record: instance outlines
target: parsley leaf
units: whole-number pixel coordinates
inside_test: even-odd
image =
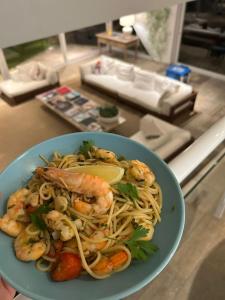
[[[44,204],[43,204],[32,213],[30,215],[31,221],[35,226],[41,230],[42,230],[46,229],[46,225],[43,220],[41,216],[41,214],[43,214],[47,213],[52,210],[49,206],[50,205]]]
[[[35,212],[36,213],[42,214],[43,213],[47,213],[53,209],[48,206],[50,205],[44,204],[40,206]]]
[[[84,158],[89,158],[89,153],[92,149],[93,145],[94,147],[94,142],[90,140],[86,141],[83,141],[83,143],[80,147],[79,150],[79,154],[82,154],[86,157]]]
[[[30,216],[32,222],[38,229],[42,230],[46,229],[46,225],[43,220],[39,215],[35,213],[31,213]]]
[[[122,184],[124,183],[118,183],[117,186],[118,191],[122,194],[126,195],[134,201],[139,198],[138,191],[135,185],[134,185],[130,183]]]
[[[149,241],[141,240],[140,239],[146,236],[148,232],[148,230],[141,226],[138,226],[133,233],[133,234],[129,240],[124,243],[127,245],[131,252],[132,257],[138,260],[147,260],[148,257],[155,253],[158,249],[158,247],[150,242]]]

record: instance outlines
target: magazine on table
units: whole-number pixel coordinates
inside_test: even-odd
[[[103,130],[101,126],[98,122],[98,118],[99,114],[98,105],[93,100],[89,99],[82,95],[78,92],[66,86],[62,86],[62,87],[49,91],[37,96],[37,99],[41,100],[45,104],[50,108],[55,111],[60,113],[60,115],[73,122],[76,127],[77,124],[89,131],[101,131]]]

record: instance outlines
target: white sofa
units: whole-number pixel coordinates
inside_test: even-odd
[[[52,88],[52,87],[57,86],[59,82],[59,78],[58,71],[48,68],[37,62],[31,62],[18,67],[10,73],[10,79],[6,80],[0,81],[0,96],[12,105],[17,104],[23,101],[33,97],[37,94],[45,91]]]
[[[197,94],[193,90],[191,86],[186,84],[169,78],[150,71],[145,71],[131,64],[128,64],[116,59],[105,56],[100,56],[100,57],[80,66],[80,69],[82,82],[86,83],[114,94],[120,98],[138,106],[148,110],[167,119],[171,118],[185,109],[193,109],[195,100]]]
[[[131,136],[130,138],[144,145],[148,148],[154,151],[163,159],[167,161],[175,156],[189,145],[193,139],[189,131],[180,128],[158,118],[150,115],[145,115],[140,121],[140,131]]]

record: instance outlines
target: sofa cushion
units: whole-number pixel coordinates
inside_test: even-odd
[[[153,91],[143,90],[134,87],[132,83],[128,84],[130,85],[120,87],[119,91],[119,96],[143,107],[149,109],[153,110],[157,112],[160,112],[160,107],[159,102],[160,104],[160,96],[157,92]]]
[[[97,86],[98,86],[101,88],[103,88],[112,92],[116,92],[118,93],[121,88],[126,86],[129,85],[129,82],[118,79],[117,76],[103,75],[90,74],[85,76],[85,81]]]
[[[16,69],[12,72],[11,73],[11,78],[15,81],[22,81],[26,82],[31,81],[37,81],[46,79],[47,73],[47,69],[42,63],[33,61],[32,62],[26,63],[16,67]]]
[[[154,73],[141,70],[142,69],[136,69],[134,73],[135,76],[134,81],[134,87],[139,89],[148,90],[153,90],[154,84],[154,77],[155,79]]]
[[[116,71],[116,62],[112,58],[105,56],[101,56],[100,58],[93,63],[92,68],[92,74],[96,74],[106,75],[106,74],[110,75],[114,75]]]
[[[10,98],[28,93],[28,92],[33,91],[37,89],[41,88],[48,85],[49,84],[47,80],[32,81],[24,82],[20,81],[16,81],[9,79],[10,80],[5,80],[1,82],[0,83],[0,92],[4,93],[6,96]]]
[[[116,69],[116,75],[118,79],[125,81],[133,81],[134,79],[134,66],[130,64],[124,63],[118,63]]]

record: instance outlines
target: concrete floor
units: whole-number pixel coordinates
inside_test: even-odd
[[[214,57],[210,55],[210,51],[208,49],[182,44],[180,48],[179,59],[179,61],[183,63],[210,71],[218,73],[225,75],[225,61],[224,57]]]
[[[173,259],[161,274],[152,282],[140,291],[126,299],[133,300],[200,300],[225,299],[225,286],[224,282],[225,276],[224,260],[225,246],[225,216],[220,220],[213,218],[213,212],[224,189],[225,158],[223,159],[210,175],[206,177],[191,196],[193,201],[186,205],[186,223],[184,235],[180,246]],[[38,100],[33,99],[17,106],[11,107],[3,101],[0,101],[0,171],[4,168],[8,163],[28,148],[44,140],[62,134],[77,131],[74,127],[44,107]],[[178,125],[190,130],[195,138],[199,136],[204,132],[215,122],[225,115],[225,82],[213,79],[197,74],[193,74],[190,82],[199,92],[195,109],[197,113],[188,118],[181,117],[174,122]],[[104,101],[116,103],[122,110],[127,119],[126,123],[117,128],[116,133],[129,136],[138,130],[139,120],[143,113],[124,104],[91,88],[80,86],[80,81],[78,65],[71,64],[61,70],[60,79],[62,84],[68,84],[100,102]],[[161,73],[165,72],[165,66],[140,57],[135,63],[141,67]],[[134,62],[133,58],[129,58],[128,62]]]

